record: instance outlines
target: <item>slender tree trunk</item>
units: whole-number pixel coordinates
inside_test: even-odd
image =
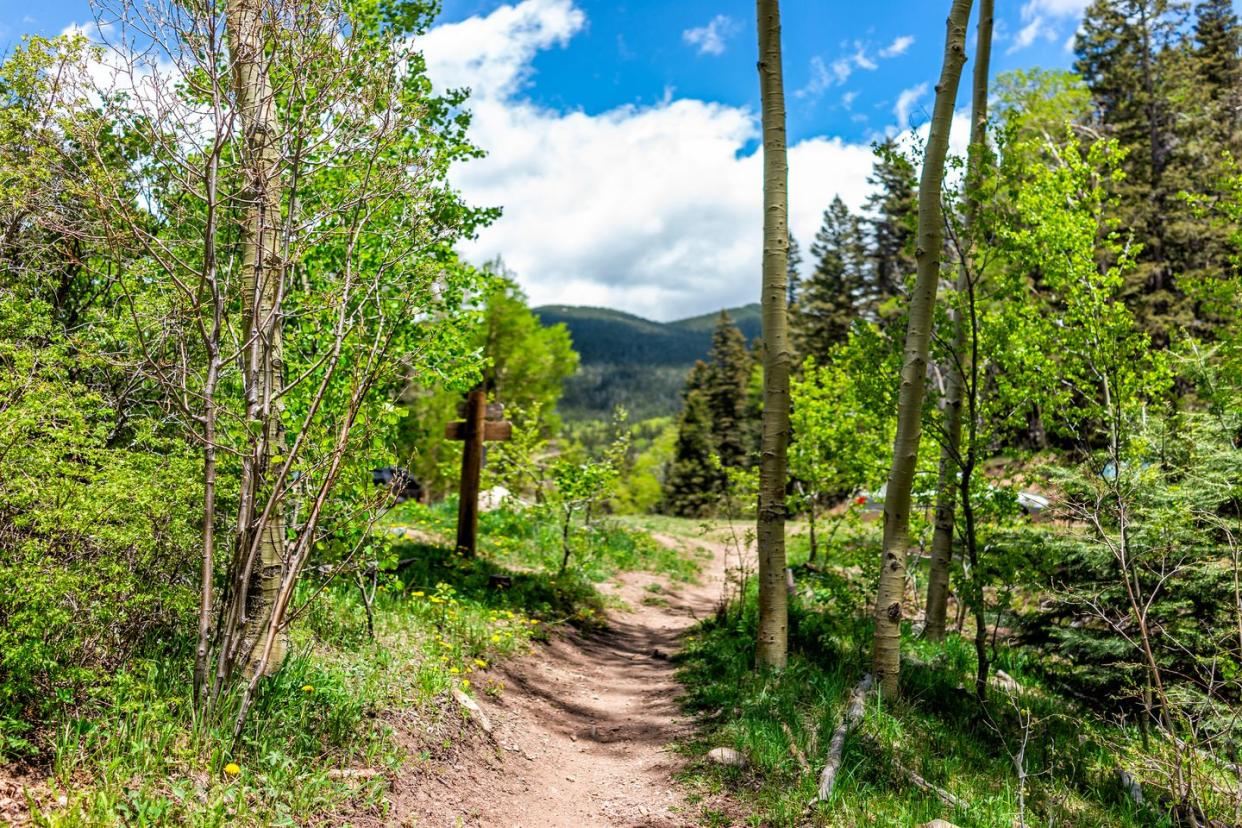
[[[968,601],[975,617],[976,626],[974,640],[977,661],[976,668],[976,696],[981,705],[985,702],[990,665],[987,647],[986,600],[983,576],[980,565],[976,522],[972,493],[972,481],[978,465],[979,391],[979,361],[978,357],[979,333],[977,296],[974,283],[968,279],[963,286],[965,293],[965,308],[968,319],[969,352],[962,351],[968,373],[963,382],[967,400],[968,429],[965,450],[959,453],[961,465],[960,490],[963,514],[963,537],[965,549],[970,566],[968,579]]]
[[[246,184],[242,196],[245,218],[243,226],[243,285],[247,424],[252,430],[252,450],[244,463],[243,497],[250,501],[239,534],[243,560],[241,590],[246,598],[237,605],[245,613],[245,640],[240,649],[253,663],[257,638],[266,627],[280,588],[285,531],[280,491],[268,489],[272,458],[280,455],[284,440],[281,414],[283,406],[278,394],[284,367],[281,328],[283,270],[279,248],[281,216],[279,122],[264,52],[264,0],[227,0],[226,31],[232,64],[234,90],[244,132]],[[266,661],[266,670],[275,671],[282,662],[285,646],[280,640]],[[268,498],[263,517],[254,522],[259,498]]]
[[[208,354],[208,369],[202,393],[204,409],[203,420],[204,461],[203,472],[204,487],[199,620],[194,672],[193,697],[196,708],[203,702],[206,694],[206,680],[210,651],[212,618],[214,614],[215,538],[217,470],[217,412],[216,394],[222,362],[220,344],[223,325],[224,306],[216,260],[216,253],[219,141],[216,142],[205,166],[204,187],[206,195],[202,279],[202,289],[209,291],[212,311],[211,324],[203,343]]]
[[[909,536],[911,494],[921,435],[921,419],[933,308],[938,284],[944,236],[941,200],[944,169],[954,105],[965,57],[965,41],[972,0],[954,0],[948,19],[942,72],[938,85],[920,185],[916,284],[910,300],[892,465],[885,492],[883,556],[875,612],[876,625],[873,652],[873,668],[885,697],[896,698],[899,694],[902,607]]]
[[[816,563],[818,550],[816,527],[816,496],[813,494],[808,500],[809,539],[809,550],[808,563]]]
[[[762,304],[764,348],[764,397],[757,532],[759,577],[759,621],[757,637],[756,667],[783,669],[787,659],[788,607],[784,581],[786,562],[785,544],[787,447],[789,435],[789,378],[791,357],[787,334],[787,307],[788,209],[785,111],[781,57],[781,34],[779,0],[756,0],[764,146],[764,230]]]
[[[565,506],[562,521],[562,550],[563,556],[558,575],[563,575],[567,569],[571,554],[570,535],[572,516],[572,508]]]
[[[953,350],[946,383],[944,419],[944,441],[941,448],[938,486],[926,608],[924,636],[931,641],[942,641],[945,633],[950,563],[952,559],[956,504],[956,480],[962,464],[960,452],[962,397],[967,356],[965,324],[960,306],[951,310]],[[993,23],[994,0],[980,0],[976,62],[973,75],[971,130],[967,169],[963,256],[957,286],[958,305],[971,277],[970,263],[965,260],[973,246],[973,233],[980,207],[979,194],[986,143],[988,84]]]

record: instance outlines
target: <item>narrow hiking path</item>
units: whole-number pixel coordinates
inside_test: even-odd
[[[724,545],[710,540],[655,534],[660,542],[693,551],[703,550],[703,569],[696,583],[686,584],[648,573],[625,573],[601,589],[624,602],[625,610],[609,610],[606,627],[595,632],[561,631],[527,655],[489,671],[488,677],[504,684],[499,698],[480,693],[475,697],[493,724],[494,744],[480,743],[480,749],[398,782],[393,795],[400,826],[496,826],[506,828],[585,828],[589,826],[649,826],[663,828],[693,825],[673,777],[684,761],[669,749],[670,744],[692,733],[692,722],[680,711],[677,700],[681,692],[670,657],[691,625],[713,612],[722,590],[726,570]]]

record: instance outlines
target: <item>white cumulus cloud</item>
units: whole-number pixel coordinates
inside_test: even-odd
[[[928,93],[929,85],[926,81],[913,87],[902,90],[899,94],[893,110],[899,128],[904,129],[910,127],[910,117],[918,103]]]
[[[658,319],[673,319],[759,299],[762,215],[760,129],[756,113],[747,108],[669,95],[652,106],[625,105],[598,114],[543,108],[521,94],[537,50],[560,46],[587,22],[570,0],[526,0],[487,15],[436,27],[421,39],[431,76],[437,86],[469,86],[476,91],[468,104],[473,113],[472,137],[489,155],[456,168],[452,181],[472,204],[503,206],[504,216],[460,249],[469,260],[479,263],[499,255],[517,272],[533,303],[607,305]],[[870,146],[817,136],[789,149],[791,228],[806,248],[817,230],[823,210],[837,193],[855,210],[865,202],[872,163]]]
[[[516,5],[502,5],[486,17],[472,17],[457,23],[436,27],[420,40],[419,45],[433,71],[435,82],[443,88],[470,87],[476,98],[499,98],[515,94],[525,83],[532,72],[531,62],[538,52],[554,46],[564,46],[585,24],[587,16],[570,0],[526,0]]]
[[[915,42],[915,37],[911,35],[903,35],[895,38],[890,45],[880,50],[879,54],[881,58],[892,58],[904,54]]]
[[[740,24],[727,15],[719,14],[714,17],[706,26],[684,30],[682,34],[683,39],[686,43],[696,47],[698,54],[721,55],[726,51],[726,41],[740,30]]]
[[[813,56],[810,61],[810,78],[804,86],[794,92],[796,98],[817,98],[830,88],[843,85],[857,70],[873,71],[879,68],[878,60],[872,57],[871,51],[874,47],[873,43],[855,40],[847,53],[828,63],[820,56]],[[914,36],[904,35],[896,38],[889,45],[878,50],[877,55],[879,59],[889,59],[905,53],[915,41]]]
[[[1041,13],[1057,17],[1071,17],[1081,14],[1092,0],[1028,0],[1023,9],[1023,14],[1031,16]]]
[[[1068,18],[1078,19],[1089,4],[1091,0],[1028,0],[1021,8],[1021,19],[1023,24],[1006,53],[1013,53],[1028,47],[1041,38],[1050,41],[1057,40],[1061,31],[1060,22]]]

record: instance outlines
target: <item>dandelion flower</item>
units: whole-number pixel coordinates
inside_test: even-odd
[[[471,683],[469,679],[462,679],[461,685],[463,689],[469,689]]]
[[[488,666],[487,662],[481,659],[474,659],[474,663],[478,668],[486,669]]]
[[[458,667],[451,667],[450,669],[450,673],[455,675],[460,673],[460,671]]]
[[[238,764],[230,762],[224,766],[224,773],[229,776],[236,776],[240,774],[241,770]]]
[[[306,684],[302,686],[301,690],[305,693],[309,694],[314,692],[315,688],[310,684]]]

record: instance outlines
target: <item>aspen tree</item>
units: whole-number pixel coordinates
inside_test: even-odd
[[[789,430],[789,379],[791,356],[788,343],[787,322],[788,203],[785,111],[781,59],[781,32],[778,0],[756,0],[764,151],[764,232],[762,292],[764,391],[757,532],[759,579],[759,623],[757,636],[756,667],[783,669],[787,658],[788,607],[785,583],[785,492]]]
[[[965,41],[972,0],[954,0],[946,25],[945,49],[925,154],[919,192],[916,282],[909,303],[908,326],[904,347],[893,460],[885,492],[883,552],[875,612],[875,630],[873,648],[873,670],[886,697],[899,696],[901,625],[909,535],[911,492],[921,436],[921,419],[934,303],[939,280],[944,234],[941,200],[944,169],[957,90],[965,59]]]
[[[966,321],[960,304],[951,311],[952,329],[952,355],[946,380],[943,434],[926,607],[925,638],[934,641],[944,640],[949,576],[956,513],[956,480],[962,467],[961,444],[963,393],[970,354],[966,344]],[[973,77],[970,142],[968,152],[963,233],[965,240],[957,284],[958,298],[964,295],[971,277],[969,255],[980,206],[979,190],[985,153],[988,113],[988,81],[993,24],[993,0],[980,0],[975,63]]]
[[[264,0],[228,0],[224,30],[230,50],[233,86],[244,135],[243,167],[246,180],[241,202],[246,215],[242,226],[244,364],[247,426],[250,430],[251,451],[243,457],[241,499],[238,520],[238,537],[242,574],[239,585],[244,595],[234,604],[234,612],[245,612],[246,642],[241,649],[253,669],[258,659],[257,635],[267,626],[281,581],[284,535],[281,500],[276,490],[268,494],[262,518],[256,513],[274,461],[279,462],[284,439],[279,391],[283,372],[281,308],[283,281],[281,232],[280,126],[264,48]],[[283,661],[284,645],[281,640],[266,660],[264,672],[273,672]]]

